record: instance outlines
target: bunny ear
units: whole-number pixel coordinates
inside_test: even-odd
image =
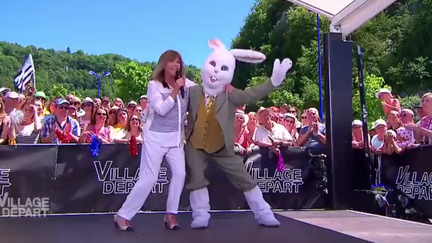
[[[235,49],[230,50],[230,51],[237,60],[248,63],[259,63],[263,62],[266,58],[266,57],[263,53],[256,51],[251,50]]]
[[[215,38],[211,40],[210,39],[209,44],[208,42],[210,48],[213,49],[225,49],[225,46],[224,45],[219,39]]]

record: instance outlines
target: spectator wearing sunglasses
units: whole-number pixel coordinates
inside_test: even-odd
[[[47,119],[44,120],[41,133],[41,143],[64,143],[68,142],[75,143],[78,141],[81,131],[78,121],[69,116],[69,110],[70,104],[65,98],[61,98],[57,100],[54,109],[53,116],[51,116]],[[66,136],[68,136],[72,139],[69,141],[62,141],[57,135],[56,131]]]
[[[86,126],[90,123],[94,113],[96,112],[96,106],[92,99],[88,97],[84,98],[81,103],[81,108],[84,112],[84,116],[80,117],[78,120],[80,124],[81,128],[81,130],[85,130]]]
[[[297,121],[296,116],[292,113],[285,113],[283,118],[283,122],[282,125],[284,125],[284,126],[291,135],[292,137],[295,141],[297,140],[299,135],[297,129]]]
[[[111,106],[111,103],[109,97],[104,97],[102,101],[101,102],[101,107],[105,108],[105,109],[109,110]]]
[[[304,110],[301,114],[301,126],[299,130],[298,128],[298,131],[299,133],[301,128],[306,126],[309,125],[309,122],[307,114],[307,110]]]
[[[137,106],[137,102],[133,101],[130,101],[127,105],[127,107],[128,113],[132,115],[133,113],[134,115],[134,111]]]
[[[77,118],[78,119],[84,116],[85,115],[85,111],[81,108],[81,100],[77,97],[73,97],[71,101],[70,100],[71,107],[72,105],[75,109],[75,114]]]
[[[108,120],[108,125],[112,126],[114,129],[117,124],[118,124],[117,117],[118,110],[121,108],[117,106],[113,106],[109,111]]]
[[[122,133],[118,133],[118,134],[115,139],[114,138],[115,143],[129,143],[132,136],[135,136],[137,140],[137,143],[142,143],[143,141],[142,135],[141,120],[139,116],[137,115],[132,115]]]
[[[80,143],[91,143],[93,135],[94,136],[96,136],[101,143],[110,143],[112,140],[112,131],[110,126],[108,126],[108,111],[106,108],[100,107],[93,116],[90,124],[83,133],[79,140]]]
[[[37,91],[34,96],[34,100],[37,101],[41,102],[43,110],[42,114],[39,114],[40,117],[44,117],[50,114],[49,110],[45,107],[47,107],[47,98],[44,92],[42,91]]]

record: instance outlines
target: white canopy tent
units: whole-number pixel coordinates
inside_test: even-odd
[[[326,17],[331,21],[330,32],[341,33],[344,37],[350,34],[357,29],[384,10],[397,0],[286,0],[297,5],[302,6],[311,11]]]

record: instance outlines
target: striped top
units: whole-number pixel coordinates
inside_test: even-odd
[[[34,144],[38,143],[39,138],[40,134],[40,131],[34,130],[34,123],[30,123],[32,124],[21,126],[23,125],[17,125],[15,128],[16,134],[17,132],[16,139],[16,143],[19,144]]]
[[[148,112],[145,123],[144,130],[144,134],[145,142],[155,143],[164,147],[178,147],[183,145],[186,114],[188,108],[189,90],[190,87],[196,85],[195,83],[187,79],[186,78],[185,87],[185,98],[181,97],[180,92],[174,100],[170,95],[173,89],[163,87],[162,83],[155,81],[150,81],[147,88],[148,107],[147,108]]]

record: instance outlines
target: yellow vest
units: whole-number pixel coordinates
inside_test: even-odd
[[[214,153],[220,151],[224,146],[224,139],[223,132],[216,118],[216,108],[214,102],[207,114],[206,100],[204,95],[202,95],[198,110],[197,118],[190,138],[190,141],[196,149],[201,149],[208,153]]]

